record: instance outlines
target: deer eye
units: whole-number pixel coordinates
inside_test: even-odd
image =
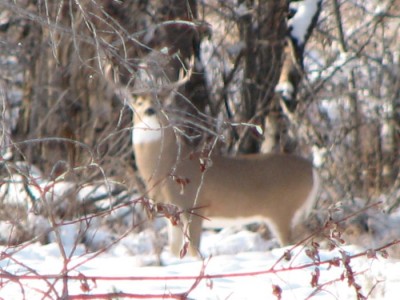
[[[156,114],[156,113],[155,109],[151,108],[147,108],[144,113],[145,113],[146,116],[151,116]]]

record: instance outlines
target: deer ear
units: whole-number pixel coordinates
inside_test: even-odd
[[[139,107],[143,105],[143,98],[142,96],[138,96],[134,98],[133,103],[136,107]]]
[[[170,97],[173,92],[173,90],[168,88],[163,88],[165,89],[160,90],[157,95],[159,99],[166,99]]]

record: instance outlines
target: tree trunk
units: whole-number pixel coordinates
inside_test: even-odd
[[[111,61],[123,73],[136,66],[126,64],[124,49],[128,49],[131,55],[141,48],[126,37],[126,31],[136,27],[132,22],[126,23],[126,5],[106,2],[103,6],[87,1],[81,1],[80,6],[71,2],[47,2],[47,8],[42,4],[31,3],[26,12],[26,20],[23,33],[19,40],[26,48],[25,59],[27,66],[24,73],[24,97],[17,126],[13,134],[13,140],[18,143],[20,159],[26,160],[38,166],[47,174],[55,168],[57,174],[71,168],[90,165],[93,161],[104,166],[109,163],[106,174],[117,174],[130,162],[130,134],[123,128],[130,127],[130,112],[122,109],[124,104],[114,94],[114,87],[110,80]],[[140,16],[141,8],[131,4],[130,9]],[[100,169],[94,168],[88,173],[101,174]],[[28,12],[37,17],[28,19]],[[65,168],[57,170],[61,163]]]
[[[274,95],[274,89],[278,81],[281,68],[287,28],[286,27],[285,17],[288,10],[287,1],[258,1],[249,0],[245,1],[241,1],[241,5],[245,4],[249,10],[253,12],[243,15],[239,24],[240,38],[246,45],[242,98],[241,121],[256,124],[261,126],[262,121],[267,114]],[[259,151],[262,140],[260,135],[250,127],[246,127],[241,134],[242,138],[239,148],[239,152],[246,153],[254,153]]]

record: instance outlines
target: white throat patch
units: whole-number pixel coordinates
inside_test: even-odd
[[[156,117],[143,117],[138,124],[134,124],[132,132],[132,138],[133,144],[142,144],[156,141],[162,139],[162,129],[160,124]]]

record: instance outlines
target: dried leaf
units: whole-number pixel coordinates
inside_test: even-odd
[[[181,250],[180,251],[180,257],[181,259],[185,257],[188,251],[189,243],[190,242],[186,241],[183,246]]]
[[[336,244],[331,241],[329,241],[328,247],[329,251],[331,251],[335,249],[336,249],[337,245],[336,247]]]
[[[316,249],[320,248],[320,244],[318,242],[314,241],[313,240],[311,244],[313,248],[318,248]]]
[[[285,260],[288,261],[290,261],[292,257],[292,254],[290,250],[286,250],[284,253],[284,255],[283,255]]]
[[[389,255],[388,253],[385,249],[383,250],[382,250],[379,252],[382,257],[386,259],[390,256]]]
[[[375,259],[377,258],[376,253],[377,252],[373,249],[369,249],[366,254],[367,258],[371,259]]]
[[[91,290],[89,285],[86,280],[81,280],[80,287],[81,291],[87,293],[85,292],[89,292]]]
[[[313,287],[317,287],[318,285],[320,275],[320,271],[319,268],[316,267],[312,273],[311,276],[312,274],[311,285]]]
[[[340,265],[340,259],[336,257],[337,258],[333,258],[329,263],[330,266],[339,267]]]
[[[277,285],[272,285],[273,292],[272,290],[273,295],[277,297],[278,300],[281,300],[282,298],[282,289]]]

